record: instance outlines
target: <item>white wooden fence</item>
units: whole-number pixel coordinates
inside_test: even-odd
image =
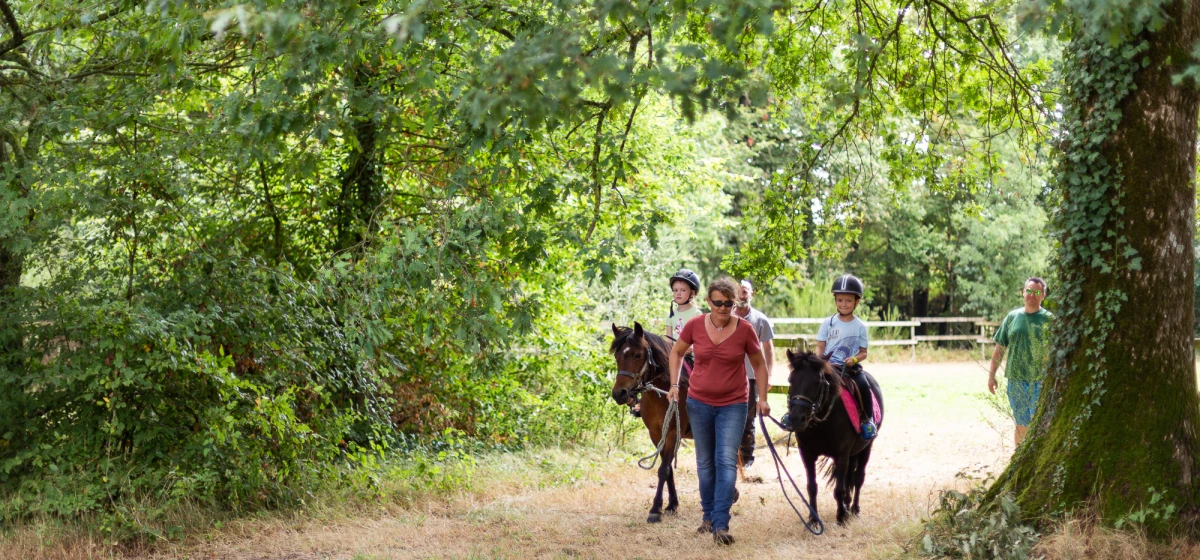
[[[989,334],[989,329],[996,327],[999,323],[980,317],[915,317],[906,321],[865,321],[867,328],[909,328],[909,337],[902,339],[871,339],[870,346],[910,346],[914,360],[916,344],[923,342],[956,341],[960,340],[973,341],[980,345],[985,360],[986,358],[986,345],[994,343]],[[916,328],[924,324],[937,324],[940,323],[971,323],[979,332],[968,334],[934,335],[916,335]],[[818,325],[828,320],[828,318],[784,318],[771,318],[773,325]],[[812,333],[776,333],[774,338],[782,340],[803,340],[807,342],[814,342],[816,335]]]

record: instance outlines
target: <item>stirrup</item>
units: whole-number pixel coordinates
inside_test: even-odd
[[[872,421],[868,421],[861,424],[861,436],[863,440],[871,440],[877,437],[877,425]]]

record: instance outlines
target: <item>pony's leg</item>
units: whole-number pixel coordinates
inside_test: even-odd
[[[668,495],[668,502],[665,513],[674,515],[677,511],[678,505],[679,503],[675,485],[674,471],[673,467],[667,469],[666,480]]]
[[[648,517],[646,522],[653,523],[657,523],[661,521],[662,517],[663,492],[664,484],[669,479],[671,468],[664,452],[662,463],[657,470],[658,479],[658,483],[654,500]]]
[[[673,466],[678,451],[676,437],[676,429],[673,423],[667,431],[667,439],[663,449],[662,456],[663,463],[660,469],[660,479],[665,481],[668,493],[668,499],[665,513],[670,514],[675,514],[678,506],[678,499],[675,485],[674,470]]]
[[[670,468],[666,448],[672,444],[668,442],[659,458],[661,462],[657,470],[658,480],[655,496],[647,519],[647,523],[657,523],[661,521],[662,515],[663,489],[666,476],[665,472]],[[657,422],[651,426],[651,420],[647,420],[647,424],[651,437],[651,442],[658,443],[663,434],[664,428],[661,422],[662,414],[656,406],[650,410]],[[644,404],[652,399],[643,399]],[[647,409],[644,405],[643,409],[644,415]]]
[[[819,517],[817,513],[817,500],[818,486],[816,478],[816,470],[815,463],[818,455],[810,455],[801,447],[800,452],[802,461],[805,468],[807,483],[808,501],[812,509],[809,520],[810,524],[818,521]]]
[[[837,506],[837,515],[836,520],[839,525],[844,525],[847,518],[847,504],[849,500],[847,484],[847,471],[850,460],[847,454],[834,459],[834,466],[835,488],[834,493]]]
[[[862,486],[865,480],[865,468],[868,462],[871,453],[872,445],[868,444],[866,448],[857,455],[857,466],[850,481],[854,491],[853,501],[850,512],[857,516],[859,513],[859,499]]]

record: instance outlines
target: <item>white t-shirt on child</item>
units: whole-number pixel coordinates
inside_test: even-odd
[[[821,323],[816,339],[820,342],[826,342],[824,358],[837,365],[842,365],[849,357],[857,355],[860,348],[868,348],[868,329],[864,322],[855,316],[851,322],[843,322],[836,314]]]
[[[691,308],[684,310],[675,310],[673,316],[669,315],[666,319],[667,327],[667,335],[677,341],[683,328],[683,327],[689,320],[702,314],[697,305],[693,304]]]

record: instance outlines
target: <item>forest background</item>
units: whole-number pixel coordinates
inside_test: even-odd
[[[854,272],[867,282],[866,319],[973,314],[995,319],[1019,304],[1016,295],[1026,275],[1048,276],[1054,240],[1046,225],[1056,191],[1050,180],[1061,48],[1055,38],[1021,29],[1014,6],[964,2],[506,2],[368,1],[146,2],[1,2],[5,34],[0,37],[0,314],[0,519],[6,523],[43,516],[99,515],[114,539],[144,536],[156,517],[183,503],[235,511],[295,506],[330,484],[377,492],[382,477],[431,477],[472,452],[576,441],[611,422],[608,322],[656,324],[668,312],[668,276],[679,267],[693,267],[706,282],[721,274],[751,278],[768,316],[819,316],[831,312],[826,286],[838,273]]]

